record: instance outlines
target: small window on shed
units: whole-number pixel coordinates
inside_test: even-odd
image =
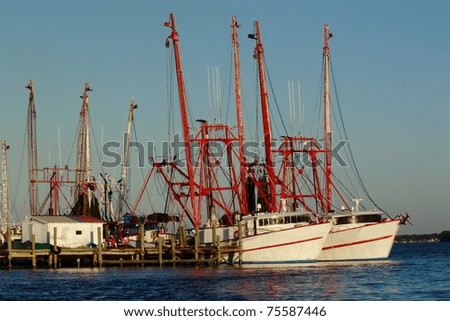
[[[80,230],[76,230],[76,235],[82,235],[82,231]]]

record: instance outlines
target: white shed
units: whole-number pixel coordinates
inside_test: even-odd
[[[54,245],[54,241],[55,229],[56,231],[56,245],[65,248],[75,248],[87,246],[91,244],[99,244],[102,240],[98,241],[98,227],[101,231],[99,235],[103,235],[103,221],[90,216],[79,215],[73,215],[69,216],[33,216],[26,219],[22,222],[22,242],[31,241],[32,239],[32,234],[34,233],[36,243],[50,243]]]

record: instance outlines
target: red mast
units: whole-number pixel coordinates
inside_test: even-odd
[[[164,26],[171,28],[172,32],[169,36],[173,43],[178,84],[179,92],[179,98],[181,113],[181,117],[183,129],[183,135],[185,147],[186,159],[186,163],[189,180],[189,192],[190,200],[193,212],[193,222],[195,226],[200,226],[201,221],[200,212],[196,207],[195,196],[195,188],[194,175],[190,145],[189,128],[186,99],[185,94],[185,89],[181,64],[181,57],[179,47],[179,37],[176,28],[174,15],[171,13],[169,17],[169,22],[165,22]]]
[[[332,141],[331,118],[330,98],[329,83],[329,52],[328,41],[332,36],[326,23],[324,26],[324,45],[323,49],[324,69],[324,95],[323,99],[324,107],[324,129],[325,151],[325,187],[326,201],[325,212],[327,213],[331,211],[332,187],[332,183],[331,179],[332,173]]]
[[[259,22],[255,20],[255,34],[249,36],[249,38],[256,40],[255,52],[258,60],[258,65],[260,85],[260,89],[262,112],[262,116],[264,136],[264,143],[268,178],[269,192],[270,194],[268,198],[269,203],[268,208],[269,212],[276,212],[276,203],[275,174],[271,146],[272,148],[272,137],[270,120],[268,98],[265,78],[264,63],[263,46],[260,33]]]
[[[236,16],[233,16],[231,25],[232,31],[232,39],[234,51],[234,65],[235,87],[236,112],[237,116],[238,137],[239,147],[240,178],[242,202],[242,208],[246,213],[248,212],[246,184],[246,171],[244,165],[245,160],[244,145],[244,133],[243,124],[242,109],[241,100],[240,77],[239,52],[238,50],[239,46],[238,40],[237,29],[239,26],[237,23]]]

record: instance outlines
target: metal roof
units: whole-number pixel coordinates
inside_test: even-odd
[[[30,221],[34,220],[39,221],[42,223],[96,223],[103,223],[103,221],[92,216],[80,215],[74,216],[76,215],[62,215],[54,216],[41,215],[37,216],[33,216],[29,219]]]

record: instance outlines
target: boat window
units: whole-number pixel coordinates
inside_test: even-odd
[[[351,216],[344,216],[342,217],[335,217],[335,223],[336,225],[347,224],[352,224],[353,222],[353,220]]]
[[[270,226],[271,225],[275,225],[277,222],[276,218],[270,218],[269,221]]]
[[[381,214],[372,214],[368,215],[355,215],[355,222],[358,223],[362,223],[377,222],[381,221]]]
[[[291,223],[291,217],[290,216],[286,216],[284,219],[286,220],[284,221],[286,225],[287,224]]]
[[[277,220],[278,225],[279,224],[283,224],[283,217],[278,217]]]
[[[309,222],[310,220],[310,219],[309,215],[297,215],[296,217],[297,223],[305,222]]]

